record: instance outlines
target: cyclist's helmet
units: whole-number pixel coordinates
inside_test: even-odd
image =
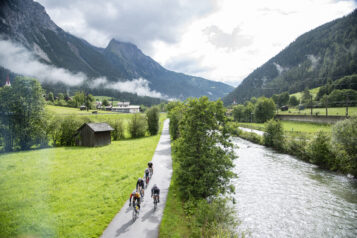
[[[157,187],[156,183],[155,185],[154,183],[153,187]]]

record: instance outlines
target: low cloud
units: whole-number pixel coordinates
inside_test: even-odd
[[[42,83],[44,82],[49,83],[63,83],[69,86],[79,86],[89,79],[83,72],[73,73],[65,69],[56,67],[40,62],[38,57],[22,46],[7,40],[0,40],[0,65],[10,70],[11,71],[25,76],[34,77]],[[161,98],[166,98],[168,97],[156,91],[152,91],[149,86],[149,81],[142,78],[136,79],[130,81],[110,82],[104,77],[100,77],[95,79],[90,79],[90,83],[92,88],[101,87],[109,89],[114,89],[121,92],[133,93],[142,96],[147,96]]]
[[[286,68],[282,66],[275,62],[272,64],[274,64],[276,68],[279,73],[279,75],[284,71],[288,70],[289,68],[286,67]]]
[[[67,70],[62,68],[57,68],[40,62],[38,58],[22,46],[21,46],[10,41],[0,40],[0,65],[14,72],[22,75],[35,77],[41,82],[64,83],[70,86],[76,86],[81,84],[87,79],[86,75],[80,72],[74,74]]]
[[[203,32],[207,35],[209,41],[214,45],[219,48],[225,48],[225,49],[233,51],[240,48],[251,45],[253,40],[250,36],[242,34],[240,29],[238,26],[233,29],[232,33],[227,33],[223,32],[220,28],[214,25],[204,28]]]
[[[316,57],[313,55],[307,55],[307,57],[311,62],[312,66],[311,67],[313,71],[316,67],[320,59],[320,57]]]
[[[142,78],[136,79],[129,81],[109,82],[106,78],[102,77],[96,79],[92,81],[91,86],[92,88],[101,87],[108,89],[113,89],[122,92],[126,92],[136,94],[140,96],[147,96],[151,97],[168,99],[167,95],[162,95],[161,93],[151,90],[149,86],[149,81],[145,79]]]

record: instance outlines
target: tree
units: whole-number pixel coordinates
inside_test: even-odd
[[[85,105],[87,109],[88,111],[88,109],[92,109],[93,105],[93,103],[95,100],[94,96],[91,94],[87,94],[85,98]]]
[[[308,87],[307,86],[304,90],[302,97],[302,103],[310,103],[312,96],[310,92]]]
[[[330,148],[330,137],[326,134],[323,132],[319,132],[317,135],[311,142],[308,149],[311,160],[311,162],[318,165],[323,168],[329,168],[329,166],[332,162],[332,154]]]
[[[104,106],[108,106],[109,105],[109,101],[106,99],[105,98],[102,102],[103,107]]]
[[[129,122],[129,131],[131,135],[132,138],[137,138],[145,136],[146,128],[146,121],[144,117],[139,114],[134,114]]]
[[[234,120],[238,122],[242,121],[242,120],[244,116],[244,109],[245,109],[244,105],[240,104],[233,107],[233,114]]]
[[[54,102],[54,94],[51,92],[49,92],[48,95],[48,101]]]
[[[275,107],[276,107],[274,102],[271,98],[261,97],[259,97],[257,103],[255,107],[254,113],[256,121],[260,123],[266,122],[268,120],[274,117],[275,113]]]
[[[59,100],[64,100],[65,98],[64,94],[62,93],[58,93],[58,100],[61,101]]]
[[[84,104],[85,100],[85,96],[83,92],[76,92],[73,98],[73,100],[75,103],[75,107],[79,107]]]
[[[247,103],[246,104],[244,110],[244,117],[243,121],[249,122],[253,120],[252,115],[254,111],[254,107],[255,108],[253,103],[249,102]]]
[[[288,92],[283,92],[285,93],[281,93],[279,97],[279,106],[283,106],[288,104],[289,100],[289,96]]]
[[[148,125],[148,130],[150,134],[151,135],[155,135],[158,133],[159,129],[159,120],[160,114],[159,116],[159,111],[158,107],[151,107],[146,113]]]
[[[172,140],[176,140],[180,135],[179,130],[179,124],[183,116],[184,106],[184,104],[180,102],[176,102],[174,103],[170,102],[168,105],[168,116],[170,119],[170,124],[169,129]]]
[[[18,146],[23,150],[29,149],[33,145],[46,143],[46,134],[44,125],[45,121],[45,109],[44,111],[45,101],[42,95],[44,93],[39,82],[34,79],[21,77],[17,77],[13,82],[11,87],[5,87],[0,89],[0,110],[1,114],[0,118],[1,130],[1,134],[5,141],[5,150],[12,150],[14,146]]]
[[[265,127],[264,140],[264,144],[267,146],[272,147],[278,150],[283,150],[284,146],[284,133],[283,128],[281,122],[277,120],[271,119],[266,123]]]
[[[185,102],[182,119],[180,123],[180,135],[175,144],[177,151],[177,156],[179,167],[177,175],[178,180],[176,181],[181,191],[185,191],[181,195],[183,199],[196,198],[206,198],[226,192],[229,187],[230,179],[234,177],[234,173],[232,172],[234,155],[232,145],[229,141],[229,134],[225,127],[227,119],[225,115],[225,111],[222,101],[213,102],[209,101],[207,97],[202,97],[198,99],[189,99]]]
[[[293,106],[297,106],[299,103],[299,102],[296,96],[290,96],[289,103],[289,105]]]

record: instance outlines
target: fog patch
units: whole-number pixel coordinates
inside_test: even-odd
[[[146,96],[158,98],[168,99],[168,97],[167,96],[155,91],[150,89],[149,84],[150,83],[148,80],[141,78],[131,80],[114,82],[110,82],[104,77],[103,77],[93,80],[90,86],[91,88],[102,87],[108,89],[113,89],[122,92],[126,92],[136,94],[139,96]]]
[[[311,68],[313,71],[316,67],[320,59],[320,57],[315,57],[314,55],[310,54],[311,55],[307,55],[307,57],[311,62],[312,66],[311,64]]]
[[[32,53],[22,46],[9,41],[4,40],[0,40],[0,65],[16,73],[23,75],[37,78],[40,82],[53,83],[63,83],[70,86],[77,86],[83,83],[87,79],[86,75],[80,72],[78,73],[72,73],[66,69],[54,67],[40,62],[38,58]]]
[[[279,74],[279,75],[283,72],[289,69],[290,68],[284,67],[275,62],[272,64],[274,64]]]
[[[108,89],[113,89],[122,92],[126,92],[136,94],[139,96],[145,96],[168,99],[168,97],[150,89],[148,80],[141,78],[132,80],[113,82],[108,81],[106,77],[101,77],[93,79],[89,79],[83,72],[74,73],[62,68],[58,68],[54,66],[48,65],[39,61],[39,56],[37,56],[24,47],[11,41],[4,40],[0,40],[0,65],[15,73],[22,75],[36,78],[42,83],[50,83],[48,84],[63,83],[69,86],[79,86],[87,81],[92,89],[100,87]],[[38,47],[35,52],[44,52]],[[45,59],[44,55],[42,53],[41,58]]]

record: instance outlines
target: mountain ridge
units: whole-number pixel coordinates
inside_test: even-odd
[[[73,73],[83,72],[89,79],[93,79],[101,77],[105,77],[108,81],[113,83],[142,78],[148,81],[150,89],[172,98],[184,99],[190,97],[208,96],[212,99],[217,99],[228,94],[234,88],[226,84],[171,71],[164,68],[150,57],[146,55],[134,44],[123,42],[113,39],[109,42],[106,48],[100,48],[92,45],[85,40],[64,31],[53,22],[46,12],[44,7],[32,0],[7,0],[1,1],[0,18],[0,33],[5,40],[11,40],[19,43],[38,56],[43,63],[68,70]]]
[[[275,94],[285,92],[294,93],[299,91],[303,91],[305,87],[313,88],[321,86],[325,84],[330,80],[334,81],[344,76],[357,73],[357,32],[357,9],[348,15],[324,24],[301,35],[294,41],[272,58],[249,74],[238,87],[223,99],[224,103],[227,105],[234,102],[241,103],[253,97],[267,96],[269,97]]]

